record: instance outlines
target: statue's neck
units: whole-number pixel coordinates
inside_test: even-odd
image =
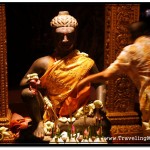
[[[56,49],[54,54],[55,56],[56,57],[61,58],[59,59],[66,57],[67,56],[75,50],[76,49],[65,50],[67,51],[62,51],[58,49]]]

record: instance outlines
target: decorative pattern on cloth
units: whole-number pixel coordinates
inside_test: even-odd
[[[77,50],[75,50],[67,56],[62,59],[57,61],[52,65],[49,68],[46,72],[41,78],[41,86],[46,89],[46,94],[51,101],[53,107],[57,114],[61,116],[66,116],[73,112],[79,107],[86,103],[90,94],[90,85],[88,85],[80,91],[73,91],[79,81],[87,75],[88,75],[89,71],[92,67],[94,65],[94,61],[88,57],[88,55]]]

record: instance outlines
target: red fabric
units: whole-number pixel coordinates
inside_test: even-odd
[[[15,112],[12,116],[10,123],[10,129],[13,133],[17,133],[21,130],[19,129],[26,129],[28,127],[28,123],[32,121],[31,118],[27,117],[23,117],[20,115],[16,113]]]
[[[82,106],[86,104],[87,104],[88,100],[89,102],[90,94],[90,86],[86,86],[86,87],[76,94],[75,93],[75,92],[71,94],[72,95],[68,97],[63,104],[59,112],[59,115],[62,116],[68,116],[70,115]],[[75,95],[77,96],[74,96]]]

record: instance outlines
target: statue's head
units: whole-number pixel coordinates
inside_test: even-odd
[[[51,20],[50,24],[53,29],[54,33],[55,45],[55,49],[61,53],[61,51],[64,55],[66,52],[66,55],[72,51],[75,47],[76,37],[76,27],[78,26],[78,22],[77,21],[73,16],[69,15],[69,12],[67,11],[60,11],[57,16],[56,16]]]
[[[78,26],[78,22],[77,21],[74,17],[70,15],[68,11],[60,11],[57,16],[56,16],[52,19],[50,23],[51,27],[57,28],[60,27],[71,27],[76,28]]]

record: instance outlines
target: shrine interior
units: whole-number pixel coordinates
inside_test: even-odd
[[[69,14],[75,17],[78,22],[76,47],[82,52],[86,53],[94,60],[99,71],[101,71],[108,67],[116,58],[123,47],[129,44],[128,37],[129,35],[126,29],[128,22],[137,21],[143,17],[144,10],[150,9],[150,3],[135,3],[131,4],[113,3],[99,3],[101,2],[94,3],[90,2],[84,3],[74,2],[76,3],[67,2],[57,3],[53,2],[49,3],[15,3],[6,3],[0,4],[0,6],[5,7],[6,25],[6,54],[7,52],[6,64],[8,84],[6,91],[8,90],[8,106],[11,112],[11,114],[16,113],[24,117],[30,116],[21,97],[21,91],[20,82],[32,64],[36,59],[47,55],[51,55],[54,51],[54,41],[52,33],[52,29],[50,26],[50,22],[54,16],[58,15],[58,11],[69,11]],[[107,90],[106,95],[106,101],[104,105],[106,106],[106,115],[109,119],[104,123],[111,125],[111,130],[112,136],[116,137],[120,136],[143,137],[141,126],[142,125],[141,118],[141,113],[139,109],[138,92],[131,80],[126,75],[122,74],[117,78],[106,83]],[[124,141],[124,139],[118,140],[114,139],[106,142],[115,143],[128,143],[128,141]],[[133,141],[129,141],[129,144],[149,142],[150,140],[146,141],[146,142],[140,139],[139,141],[134,139]],[[149,136],[150,132],[145,134]],[[7,138],[6,143],[10,141]],[[8,109],[6,105],[6,109]]]

